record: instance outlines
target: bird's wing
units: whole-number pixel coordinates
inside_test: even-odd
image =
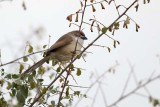
[[[73,41],[72,37],[67,34],[64,35],[58,39],[55,43],[55,44],[52,45],[47,51],[46,55],[47,55],[51,52],[53,52],[62,47],[69,44]]]

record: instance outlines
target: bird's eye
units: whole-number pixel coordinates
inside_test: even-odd
[[[80,36],[81,39],[86,40],[87,40],[87,37],[83,36]]]

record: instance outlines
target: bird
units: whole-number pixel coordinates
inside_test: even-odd
[[[35,70],[46,62],[49,62],[49,60],[53,60],[57,62],[60,62],[61,64],[65,64],[69,62],[73,57],[79,54],[80,54],[81,50],[81,49],[83,46],[84,40],[87,40],[87,38],[84,33],[83,31],[79,30],[75,30],[70,32],[69,32],[60,37],[49,49],[47,49],[43,56],[44,56],[43,58],[36,63],[30,67],[25,71],[21,74],[21,78],[22,77],[26,76],[24,75],[30,72]]]

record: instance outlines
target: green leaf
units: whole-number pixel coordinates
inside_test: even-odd
[[[6,101],[2,96],[0,99],[0,106],[3,107],[8,107],[8,103]]]
[[[111,50],[108,46],[107,48],[109,53],[110,53]]]
[[[45,80],[41,79],[38,79],[39,82],[43,82]]]
[[[33,52],[33,48],[30,44],[29,46],[28,53],[32,53]]]
[[[41,66],[40,66],[38,70],[39,75],[40,74],[44,74],[45,70],[45,67]]]
[[[65,80],[62,78],[60,78],[59,81],[60,83]]]
[[[12,88],[12,85],[9,81],[7,84],[7,88],[8,90]]]
[[[81,71],[79,67],[77,70],[77,71],[76,75],[79,76],[81,75]]]
[[[27,62],[28,61],[28,57],[26,56],[24,56],[23,59],[24,62]]]
[[[25,100],[28,96],[28,89],[27,85],[22,85],[21,87],[20,85],[19,91],[17,93],[16,97],[18,101],[20,104],[21,105],[23,106],[25,104]]]
[[[18,85],[14,82],[12,82],[12,88],[14,88],[19,89],[19,85]]]
[[[5,77],[5,78],[10,79],[11,79],[11,74],[7,74]]]
[[[43,45],[44,50],[47,46],[48,45]]]
[[[80,95],[80,91],[75,91],[74,94],[75,95],[79,96]]]
[[[42,93],[45,94],[47,90],[45,86],[42,90]]]
[[[34,76],[30,75],[28,77],[28,82],[32,82],[33,81],[33,77]]]
[[[69,87],[67,87],[66,90],[66,97],[69,97]]]
[[[12,88],[11,90],[12,92],[12,96],[15,96],[16,94],[16,90]]]
[[[114,25],[114,29],[118,30],[119,28],[119,22],[115,22]]]
[[[61,71],[61,67],[59,66],[56,71],[59,72]]]
[[[105,33],[107,32],[107,28],[105,27],[102,28],[102,33],[106,34]]]
[[[21,74],[24,68],[25,67],[21,64],[20,63],[19,73]]]
[[[52,106],[55,107],[55,101],[51,101]]]
[[[32,73],[32,76],[35,77],[36,76],[36,72],[35,69]]]
[[[69,68],[72,70],[74,69],[74,65],[72,63]]]
[[[30,88],[33,89],[37,86],[36,85],[34,81],[31,81],[30,84]]]
[[[20,87],[20,91],[22,92],[24,97],[27,98],[28,94],[28,86],[27,85],[23,85],[21,86]]]
[[[15,79],[19,78],[20,77],[16,74],[12,74],[12,78]]]
[[[160,104],[159,100],[158,99],[154,99],[153,102],[153,106],[156,106]]]

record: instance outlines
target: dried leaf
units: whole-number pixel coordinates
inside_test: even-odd
[[[78,22],[78,14],[77,12],[75,22]]]
[[[72,20],[72,14],[66,17],[68,18],[66,18],[70,23]]]
[[[138,3],[135,7],[136,9],[136,13],[138,11],[139,5]]]
[[[93,5],[92,3],[91,7],[92,5],[92,11],[95,12],[96,10],[94,6]]]
[[[109,30],[111,33],[113,29],[113,25],[112,24],[109,28]]]
[[[92,33],[93,31],[93,26],[95,21],[92,21],[92,22],[90,29]]]
[[[66,97],[69,97],[69,87],[67,87],[66,90]]]
[[[24,1],[23,0],[22,5],[23,9],[26,10],[27,9]]]
[[[104,6],[101,2],[100,5],[101,3],[101,8],[104,9],[106,8]]]
[[[127,16],[126,20],[124,21],[123,28],[128,28],[128,24],[130,24],[130,18]]]
[[[120,42],[119,41],[115,41],[119,44],[117,45],[120,45]]]
[[[116,43],[115,39],[113,44],[114,48],[116,48]]]
[[[94,0],[90,0],[90,1],[92,4]]]
[[[83,7],[83,5],[82,1],[80,1],[81,7]]]
[[[114,25],[114,29],[117,29],[115,30],[119,29],[119,22],[115,22]]]
[[[136,25],[136,32],[138,32],[138,30],[140,27],[137,23]]]
[[[100,31],[101,31],[101,29],[98,23],[97,26],[97,30]]]

